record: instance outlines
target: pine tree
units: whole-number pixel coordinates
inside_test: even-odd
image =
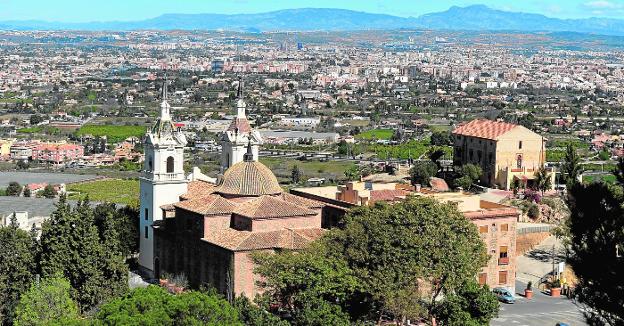
[[[82,311],[88,310],[104,299],[109,291],[104,290],[111,286],[104,277],[103,266],[103,249],[100,244],[98,232],[93,222],[93,211],[87,200],[79,202],[73,211],[63,195],[57,206],[57,210],[53,213],[50,220],[45,223],[42,230],[41,241],[42,252],[41,257],[41,270],[44,277],[51,277],[60,273],[67,278],[72,286],[72,295],[79,305]]]
[[[21,294],[27,290],[30,283],[34,278],[36,265],[35,260],[35,254],[32,249],[33,245],[32,240],[28,233],[18,228],[13,222],[11,226],[5,227],[0,227],[0,324],[10,324],[14,308]]]

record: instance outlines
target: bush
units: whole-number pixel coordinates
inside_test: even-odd
[[[5,192],[7,196],[18,196],[21,194],[22,190],[22,186],[18,183],[13,181],[12,183],[11,181],[7,187]]]
[[[539,217],[540,213],[539,208],[536,204],[532,204],[529,208],[527,214],[530,218],[536,219]]]

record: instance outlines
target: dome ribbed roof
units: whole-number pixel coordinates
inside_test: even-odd
[[[221,183],[216,192],[222,194],[228,195],[251,196],[272,195],[282,193],[282,189],[279,185],[277,179],[270,169],[260,162],[254,161],[244,161],[236,164],[231,167],[225,172]]]

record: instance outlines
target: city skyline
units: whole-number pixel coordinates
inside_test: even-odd
[[[455,5],[462,7],[480,4],[499,10],[541,14],[549,17],[567,19],[596,17],[609,18],[624,18],[624,5],[621,1],[595,0],[577,0],[565,1],[559,0],[531,1],[464,0],[430,2],[401,0],[389,1],[343,1],[338,4],[332,1],[322,0],[313,2],[301,0],[260,1],[256,0],[208,1],[189,0],[173,2],[139,0],[130,2],[117,0],[113,0],[102,3],[87,3],[75,0],[47,1],[28,1],[0,0],[0,21],[34,20],[81,23],[103,21],[130,21],[148,19],[171,13],[187,13],[244,14],[268,12],[286,9],[307,8],[324,8],[345,9],[371,13],[385,14],[402,17],[415,17],[430,13],[444,11]]]

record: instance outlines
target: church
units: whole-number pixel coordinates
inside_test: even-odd
[[[327,204],[284,192],[271,170],[258,161],[259,146],[262,142],[261,135],[251,127],[246,115],[246,106],[242,94],[242,82],[238,83],[237,115],[221,136],[222,153],[221,162],[221,173],[214,184],[207,178],[197,178],[192,174],[185,176],[183,169],[183,156],[186,140],[183,134],[174,128],[164,86],[160,118],[147,134],[145,140],[145,158],[144,174],[141,179],[141,234],[139,264],[146,274],[156,278],[165,273],[186,275],[192,287],[208,286],[229,297],[244,295],[252,298],[261,291],[257,286],[258,277],[253,273],[254,264],[251,257],[252,253],[268,254],[283,249],[301,249],[323,234],[322,222]]]

